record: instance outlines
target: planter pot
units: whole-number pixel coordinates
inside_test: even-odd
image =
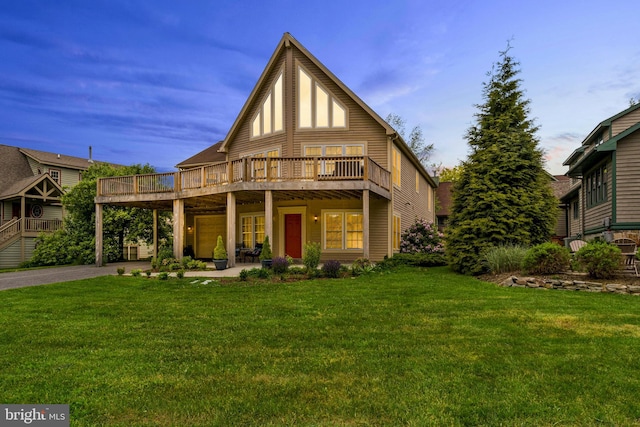
[[[226,259],[221,260],[215,259],[213,259],[213,262],[215,266],[216,270],[223,270],[227,268],[227,264],[228,260]]]
[[[262,269],[263,268],[271,268],[272,264],[272,259],[267,259],[269,260],[261,260]]]

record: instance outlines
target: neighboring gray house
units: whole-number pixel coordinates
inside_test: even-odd
[[[91,164],[92,160],[0,144],[0,268],[16,268],[21,262],[31,258],[37,237],[41,232],[54,232],[62,226],[63,211],[61,203],[63,188],[72,186],[80,181],[82,174]]]
[[[640,237],[640,104],[636,104],[613,116],[599,123],[583,141],[580,147],[574,151],[563,164],[570,167],[566,175],[571,178],[571,188],[561,199],[568,207],[568,228],[570,237],[588,239],[605,235],[610,238],[628,237],[638,241]]]

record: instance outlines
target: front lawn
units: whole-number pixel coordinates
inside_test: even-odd
[[[0,403],[61,403],[71,405],[71,426],[356,425],[640,425],[640,298],[621,295],[506,288],[451,273],[447,268],[400,269],[396,272],[344,279],[261,284],[202,284],[202,279],[151,280],[141,277],[108,277],[0,292]]]

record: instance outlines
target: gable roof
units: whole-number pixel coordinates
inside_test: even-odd
[[[223,141],[219,141],[219,142],[211,146],[189,158],[183,161],[176,165],[177,168],[182,169],[192,168],[202,166],[208,164],[222,162],[226,161],[226,154],[219,151]]]
[[[606,128],[610,128],[613,122],[618,119],[640,108],[640,103],[637,103],[618,113],[600,122],[583,140],[580,147],[575,150],[570,155],[563,163],[563,165],[570,165],[582,155],[590,143],[594,136],[598,134]]]
[[[438,186],[428,173],[397,131],[382,118],[350,89],[288,32],[286,32],[281,39],[253,89],[221,145],[219,151],[227,153],[228,149],[228,145],[238,131],[244,120],[248,119],[247,115],[250,107],[254,102],[264,84],[266,84],[266,80],[277,60],[284,51],[292,46],[296,48],[310,61],[317,67],[350,98],[365,111],[383,128],[388,136],[397,141],[401,150],[412,162],[433,187]]]
[[[640,130],[640,122],[639,122],[618,134],[599,145],[595,147],[569,169],[566,175],[571,176],[581,176],[585,171],[593,166],[598,162],[608,155],[608,153],[617,150],[617,143],[622,139]]]
[[[436,216],[446,216],[450,215],[453,203],[452,196],[453,186],[453,182],[440,182],[436,190],[436,194],[438,201],[438,208],[436,212]]]
[[[71,169],[86,170],[92,164],[89,159],[70,156],[48,152],[24,148],[20,148],[20,151],[25,155],[42,164],[47,165],[69,168]]]
[[[19,147],[0,145],[0,170],[2,171],[0,174],[0,193],[3,193],[17,181],[33,176],[33,172],[26,157],[21,153]]]
[[[50,184],[52,189],[55,189],[56,195],[50,197],[53,199],[59,197],[64,191],[56,181],[52,179],[48,173],[46,174],[37,175],[22,179],[15,182],[7,188],[2,190],[0,194],[0,199],[5,199],[23,196],[32,188],[41,182],[45,180]]]

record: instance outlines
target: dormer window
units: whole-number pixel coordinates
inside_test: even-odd
[[[251,127],[251,137],[258,137],[282,131],[284,128],[284,122],[283,87],[283,74],[281,71],[268,93],[260,108],[253,119]]]
[[[308,73],[302,67],[298,67],[298,127],[302,129],[319,128],[345,128],[347,110],[335,97]]]

